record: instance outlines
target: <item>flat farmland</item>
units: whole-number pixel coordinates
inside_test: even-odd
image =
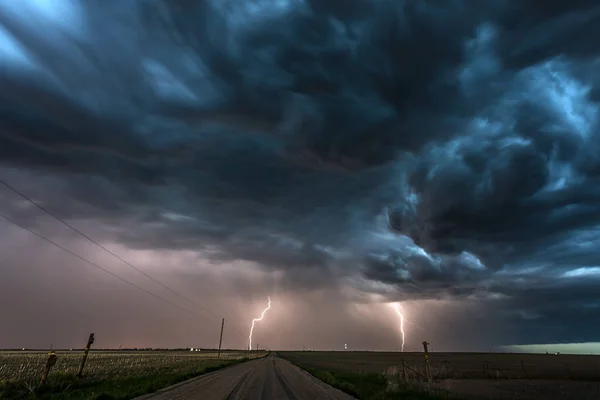
[[[159,352],[147,351],[135,352],[117,351],[111,352],[91,351],[87,359],[84,372],[86,376],[101,378],[110,378],[114,376],[155,374],[167,370],[171,372],[186,371],[191,368],[208,367],[218,364],[223,361],[240,359],[247,356],[245,352],[222,352],[219,360],[216,352]],[[47,352],[7,351],[0,351],[0,381],[23,380],[36,380],[40,379],[44,371],[48,356]],[[50,374],[50,379],[57,374],[76,374],[82,358],[82,351],[56,351],[57,361]],[[251,356],[259,356],[258,352],[252,352]]]
[[[481,399],[558,400],[600,400],[600,356],[496,353],[429,353],[431,374],[434,380],[434,386],[465,399]],[[281,357],[285,358],[301,367],[312,370],[366,374],[371,373],[381,374],[390,382],[402,382],[402,384],[418,384],[426,380],[425,358],[423,353],[373,352],[330,352],[307,351],[303,352],[277,352]]]
[[[166,351],[90,351],[85,366],[83,378],[77,380],[76,375],[82,359],[83,351],[56,351],[56,363],[52,368],[46,384],[40,387],[39,383],[44,373],[49,353],[40,351],[0,351],[0,399],[12,399],[21,398],[29,392],[35,393],[38,399],[81,399],[96,398],[99,393],[118,398],[129,398],[154,391],[161,388],[204,373],[237,363],[249,358],[265,357],[266,352],[222,351],[219,359],[216,352]]]
[[[525,379],[564,379],[600,381],[600,356],[580,355],[558,355],[532,354],[498,353],[429,353],[429,359],[433,378],[483,379],[494,378]],[[307,351],[305,352],[278,352],[284,357],[296,363],[308,363],[314,367],[352,372],[367,372],[384,373],[394,370],[400,371],[404,362],[407,375],[412,370],[425,374],[425,359],[423,353],[375,352],[331,352]]]

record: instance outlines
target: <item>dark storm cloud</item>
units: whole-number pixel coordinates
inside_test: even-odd
[[[594,1],[446,1],[204,1],[84,2],[60,0],[51,9],[24,0],[19,7],[0,1],[0,88],[0,155],[4,166],[23,169],[12,177],[24,177],[19,184],[65,218],[98,220],[110,226],[131,247],[197,249],[214,261],[253,260],[270,268],[339,267],[400,288],[405,297],[465,297],[494,292],[525,300],[525,290],[510,291],[525,279],[530,291],[559,283],[560,291],[574,288],[583,302],[593,290],[565,277],[571,270],[596,277],[600,192],[598,104],[600,100],[600,45],[591,39],[599,35],[600,9]],[[526,302],[534,309],[544,301],[535,296]],[[46,174],[30,186],[32,170]],[[597,309],[586,309],[585,320],[590,321]],[[535,279],[523,272],[535,265]],[[30,216],[34,210],[16,210]]]

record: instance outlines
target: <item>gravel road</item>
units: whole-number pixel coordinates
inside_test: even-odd
[[[269,356],[264,358],[250,361],[210,373],[163,390],[157,393],[140,397],[135,400],[253,400],[350,400],[354,398],[336,389],[331,387],[290,363],[276,356]]]

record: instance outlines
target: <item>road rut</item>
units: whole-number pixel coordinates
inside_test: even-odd
[[[275,356],[267,357],[250,361],[204,375],[163,390],[157,393],[140,397],[135,400],[259,400],[350,400],[354,398],[326,384],[287,361]]]

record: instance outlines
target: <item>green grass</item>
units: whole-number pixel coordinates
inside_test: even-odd
[[[203,366],[199,363],[198,367],[190,369],[184,372],[179,371],[171,373],[162,370],[159,374],[147,375],[129,375],[121,377],[114,377],[109,379],[103,378],[85,377],[79,380],[74,374],[53,374],[45,385],[32,387],[28,387],[25,381],[0,381],[0,400],[28,399],[43,400],[49,399],[56,400],[125,400],[156,391],[160,389],[212,371],[243,362],[248,359],[241,359],[224,361],[215,365]]]
[[[422,390],[407,386],[397,385],[391,390],[386,377],[382,374],[370,372],[368,373],[352,372],[330,369],[316,368],[308,364],[295,362],[297,360],[285,358],[285,354],[280,354],[281,357],[287,359],[317,378],[331,386],[336,388],[360,400],[458,400],[458,398],[449,393],[441,392],[434,394],[430,394]]]

